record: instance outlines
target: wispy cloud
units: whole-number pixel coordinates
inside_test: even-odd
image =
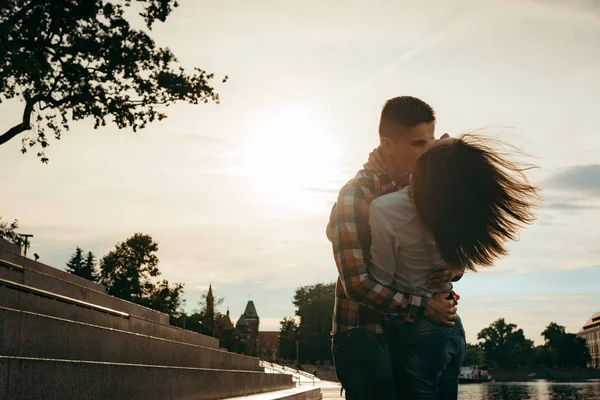
[[[552,176],[544,182],[545,187],[561,191],[572,192],[595,196],[600,196],[600,164],[590,165],[574,166],[560,172]]]

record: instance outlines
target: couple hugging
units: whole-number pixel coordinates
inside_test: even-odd
[[[452,289],[452,282],[458,281],[466,270],[476,271],[477,267],[491,265],[497,257],[505,254],[507,241],[515,239],[519,229],[534,220],[533,210],[537,199],[537,188],[528,181],[524,173],[526,168],[502,152],[495,141],[472,135],[451,138],[446,134],[434,140],[435,114],[429,105],[415,97],[403,96],[386,101],[382,111],[379,128],[380,146],[373,152],[362,170],[342,188],[332,211],[327,229],[339,275],[336,285],[332,335],[332,350],[337,375],[349,399],[457,399],[459,373],[466,346],[464,329],[456,312],[459,297]]]

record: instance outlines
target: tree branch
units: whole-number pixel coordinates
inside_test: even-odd
[[[23,115],[23,118],[22,122],[6,131],[4,134],[0,135],[0,145],[1,145],[9,141],[15,137],[19,134],[30,129],[31,129],[30,120],[31,122],[31,115],[33,111],[34,105],[38,102],[38,98],[34,98],[27,101],[26,104]]]
[[[26,14],[30,11],[37,5],[35,0],[27,4],[22,8],[10,17],[4,22],[5,26],[11,27],[12,26],[16,24],[22,19],[26,16]]]

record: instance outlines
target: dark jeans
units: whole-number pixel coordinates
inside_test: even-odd
[[[362,329],[352,329],[334,336],[332,342],[332,351],[336,370],[336,374],[346,393],[346,399],[353,400],[396,400],[392,363],[388,343],[385,335],[375,333]]]
[[[396,386],[399,399],[422,400],[456,400],[458,396],[458,379],[461,365],[466,349],[466,342],[464,330],[461,322],[458,318],[454,327],[446,327],[432,323],[427,318],[422,318],[413,323],[404,323],[388,327],[388,336],[394,371]]]

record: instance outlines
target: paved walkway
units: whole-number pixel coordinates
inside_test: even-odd
[[[345,396],[340,397],[340,390],[341,386],[338,382],[325,381],[321,381],[321,388],[323,399],[336,399],[338,400],[345,399]]]

